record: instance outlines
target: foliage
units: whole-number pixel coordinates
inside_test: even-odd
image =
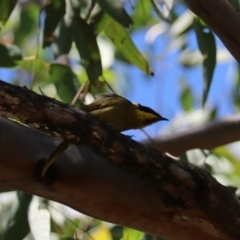
[[[171,54],[178,52],[178,66],[181,72],[180,76],[171,87],[167,96],[169,101],[178,90],[178,107],[184,113],[182,118],[177,116],[167,131],[190,127],[199,123],[200,118],[205,122],[221,116],[221,106],[216,102],[209,106],[208,102],[214,83],[214,75],[219,63],[230,61],[224,49],[218,50],[216,45],[220,42],[205,23],[189,11],[183,3],[175,3],[169,0],[159,2],[155,0],[136,0],[123,4],[119,1],[99,0],[95,1],[59,0],[46,1],[47,5],[41,5],[35,1],[16,1],[0,0],[0,77],[4,78],[10,70],[11,72],[9,81],[30,87],[37,91],[41,90],[46,95],[57,98],[69,104],[82,84],[89,80],[91,84],[86,90],[94,95],[107,90],[110,82],[117,89],[123,71],[129,71],[129,79],[125,82],[128,91],[132,85],[137,88],[140,84],[136,77],[142,73],[150,76],[155,75],[164,78],[155,73],[163,66],[167,66],[172,62]],[[121,239],[125,240],[160,239],[134,230],[102,222],[79,214],[68,218],[60,211],[63,207],[59,204],[54,210],[54,203],[24,193],[18,192],[14,200],[1,207],[0,233],[0,238],[9,239],[31,239],[32,235],[36,240],[40,236],[49,237],[50,232],[53,239]],[[207,170],[220,181],[225,184],[238,187],[240,183],[240,168],[236,153],[224,145],[210,152],[199,150],[190,151],[180,157],[183,162],[190,162]],[[240,68],[233,65],[236,69],[230,93],[231,97],[228,102],[230,109],[240,109]],[[166,43],[155,51],[154,47],[144,48],[138,41],[134,41],[136,35],[146,39],[150,46],[155,41],[158,35]],[[202,68],[202,77],[189,81],[188,74],[200,67]],[[36,220],[29,220],[33,215],[42,223],[36,226]],[[131,73],[137,69],[141,70],[131,79]],[[238,9],[237,1],[230,1]],[[117,66],[123,66],[117,75]],[[146,85],[151,85],[151,81],[147,79]],[[171,110],[171,105],[167,102],[166,106]],[[205,118],[198,117],[205,114]],[[132,64],[136,67],[133,71]],[[194,40],[196,44],[192,47]],[[171,58],[169,62],[165,60]]]

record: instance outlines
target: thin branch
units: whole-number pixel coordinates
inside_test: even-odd
[[[150,146],[159,150],[160,151],[168,152],[174,156],[178,156],[184,153],[189,150],[197,148],[211,150],[219,146],[231,143],[236,141],[240,141],[240,113],[235,115],[231,116],[224,119],[212,121],[201,126],[191,128],[187,130],[176,133],[172,133],[168,135],[164,136],[160,136],[153,139],[153,142],[148,140],[141,142],[145,145]]]

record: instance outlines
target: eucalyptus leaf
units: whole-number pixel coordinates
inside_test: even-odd
[[[228,1],[238,12],[240,9],[240,4],[239,0],[228,0]]]
[[[56,86],[58,95],[64,102],[69,103],[71,102],[75,95],[79,87],[78,81],[76,76],[72,70],[68,67],[64,65],[56,63],[50,65],[49,73],[51,82]]]
[[[46,16],[44,23],[44,30],[43,43],[43,47],[47,47],[50,46],[53,40],[53,33],[57,26],[57,25],[63,17],[65,13],[65,11],[66,5],[65,0],[51,0],[43,9],[44,12],[45,10]]]
[[[18,202],[18,206],[15,212],[10,218],[7,226],[3,235],[3,239],[6,240],[22,240],[30,231],[30,229],[28,221],[28,210],[30,203],[32,199],[32,195],[29,194],[24,192],[18,191],[17,190]]]
[[[169,16],[174,3],[174,0],[169,0],[161,1],[161,2],[157,0],[150,0],[150,1],[152,4],[153,8],[158,16],[159,16],[160,19],[165,21],[170,22],[169,20]]]
[[[114,19],[124,27],[129,27],[133,24],[132,20],[125,10],[123,4],[121,0],[113,0],[115,1],[107,0],[96,0],[103,10],[107,13]]]
[[[97,33],[104,32],[106,35],[113,43],[119,51],[128,61],[136,66],[144,72],[148,74],[149,75],[153,75],[153,72],[150,67],[149,64],[144,57],[137,48],[133,42],[130,37],[130,33],[123,27],[108,15],[107,14],[103,14],[100,19],[94,26]]]
[[[123,232],[123,236],[122,240],[129,240],[127,239],[136,240],[142,240],[144,235],[144,233],[136,230],[135,229],[125,228],[124,228]]]
[[[73,29],[72,27],[74,41],[76,45],[81,58],[81,63],[84,67],[85,68],[90,81],[93,85],[95,85],[102,74],[102,66],[100,52],[97,44],[96,37],[96,36],[93,29],[91,25],[89,25],[86,21],[79,17],[74,17],[73,22]]]
[[[188,86],[184,85],[183,90],[182,88],[181,98],[181,102],[183,107],[185,111],[190,111],[192,109],[193,101],[193,96],[191,90]]]
[[[16,3],[19,1],[17,0],[0,0],[0,31],[2,27],[7,21],[15,7]]]
[[[69,15],[66,14],[64,18],[61,20],[57,30],[58,30],[56,34],[55,35],[55,39],[53,44],[54,52],[56,58],[61,55],[64,54],[68,54],[71,48],[73,40],[72,31],[72,23],[73,18]]]
[[[23,60],[22,59],[22,55],[20,50],[16,45],[12,45],[8,44],[6,45],[0,44],[0,67],[15,67],[17,65],[17,61]]]
[[[31,37],[33,34],[37,34],[36,23],[37,20],[38,22],[39,12],[39,7],[38,5],[34,3],[35,4],[31,3],[33,4],[29,4],[27,8],[26,8],[22,6],[20,13],[20,20],[17,26],[16,25],[15,38],[14,43],[19,46],[23,46],[24,47],[27,42],[30,41],[31,41]]]
[[[140,0],[138,1],[137,1],[134,9],[134,13],[132,14],[132,18],[134,23],[132,27],[131,26],[131,31],[133,31],[137,29],[142,28],[145,26],[147,26],[153,23],[152,14],[152,6],[150,1]],[[156,22],[158,21],[153,21]]]
[[[210,88],[213,77],[215,67],[216,63],[216,45],[215,38],[213,34],[210,29],[206,27],[206,26],[199,18],[195,17],[194,22],[194,28],[196,33],[198,45],[201,52],[203,56],[203,67],[204,83],[203,104],[203,106],[206,102]]]
[[[240,110],[240,67],[238,64],[237,69],[237,74],[235,82],[236,81],[235,85],[236,83],[235,87],[236,86],[234,90],[233,97],[234,95],[234,102],[237,108]]]

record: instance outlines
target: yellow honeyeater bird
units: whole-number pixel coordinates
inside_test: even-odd
[[[137,103],[133,103],[126,99],[118,95],[114,94],[104,93],[106,94],[99,94],[94,102],[88,105],[83,106],[81,109],[97,117],[113,126],[117,130],[121,132],[126,130],[133,129],[139,129],[159,121],[162,120],[168,120],[150,108],[141,105]],[[43,177],[47,170],[57,158],[69,145],[69,141],[63,141],[55,150],[47,160],[43,168],[42,175]]]
[[[106,94],[99,94],[94,102],[88,105],[83,106],[81,109],[99,118],[103,121],[107,122],[120,132],[131,129],[139,129],[152,124],[159,121],[164,120],[168,120],[150,108],[141,105],[137,103],[133,103],[126,99],[118,95],[105,93]]]

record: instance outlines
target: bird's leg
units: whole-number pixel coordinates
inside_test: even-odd
[[[59,156],[59,155],[67,149],[70,144],[68,141],[64,140],[57,146],[57,147],[53,152],[49,158],[47,160],[43,168],[41,176],[43,177],[44,176],[46,172],[49,168],[55,161]],[[73,106],[79,97],[86,85],[88,86],[89,82],[90,81],[86,81],[79,89],[72,101],[70,105],[72,105]]]
[[[68,141],[64,140],[57,146],[57,147],[50,156],[47,160],[43,168],[41,176],[43,177],[44,176],[46,172],[49,168],[59,156],[59,155],[67,149],[70,144]]]

